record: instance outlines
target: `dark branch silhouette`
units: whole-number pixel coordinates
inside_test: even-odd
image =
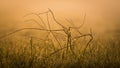
[[[92,32],[92,30],[90,30],[90,33],[86,34],[81,33],[79,29],[83,26],[85,22],[86,14],[84,15],[84,19],[82,24],[80,26],[76,27],[72,21],[66,19],[69,23],[73,25],[73,27],[68,26],[70,27],[66,27],[60,23],[60,22],[56,20],[55,16],[51,9],[48,9],[48,11],[41,13],[35,14],[37,13],[31,13],[24,16],[25,17],[26,17],[30,15],[34,15],[38,17],[41,21],[43,25],[39,24],[41,23],[36,21],[37,20],[32,19],[26,20],[27,22],[32,21],[39,25],[39,26],[43,28],[24,28],[16,30],[1,37],[0,38],[1,39],[5,38],[6,37],[21,31],[26,30],[34,30],[47,31],[48,33],[46,37],[48,37],[50,34],[50,32],[58,43],[60,47],[61,48],[57,50],[50,54],[49,56],[53,56],[51,55],[55,54],[60,51],[64,49],[68,49],[66,50],[67,52],[69,47],[71,49],[69,50],[73,53],[72,54],[76,56],[75,51],[74,53],[73,47],[76,45],[72,45],[72,41],[75,39],[78,39],[84,37],[90,37],[89,41],[87,43],[83,52],[85,52],[88,46],[93,39]],[[66,46],[64,47],[63,48],[60,42],[54,34],[54,32],[58,32],[56,31],[63,32],[66,36],[67,37]],[[48,13],[50,13],[51,14],[53,19],[55,22],[56,23],[60,26],[62,27],[62,29],[58,29],[54,30],[56,29],[51,29],[50,22],[49,23]],[[71,29],[75,29],[78,33],[79,32],[80,35],[75,37],[72,37],[71,33],[72,33]],[[48,30],[46,24],[43,20],[40,15],[42,14],[46,14],[47,18]]]

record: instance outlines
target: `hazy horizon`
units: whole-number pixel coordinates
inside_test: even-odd
[[[37,13],[47,11],[49,7],[52,11],[53,11],[57,19],[62,22],[63,21],[64,23],[61,24],[67,23],[65,21],[65,18],[70,19],[77,25],[79,25],[79,23],[82,23],[85,12],[86,14],[86,18],[84,26],[86,26],[83,28],[88,28],[86,29],[92,28],[95,33],[104,33],[108,31],[108,32],[113,33],[117,31],[118,35],[120,32],[120,27],[119,29],[120,22],[119,17],[120,19],[120,1],[118,0],[92,0],[88,1],[82,0],[50,0],[26,0],[22,1],[16,0],[3,0],[5,1],[0,1],[0,20],[1,32],[3,28],[4,29],[8,30],[11,29],[18,27],[16,28],[21,28],[27,25],[28,27],[27,23],[24,23],[23,20],[24,20],[23,16],[26,14],[33,12]],[[30,27],[32,25],[31,23]],[[6,31],[5,33],[7,33]]]

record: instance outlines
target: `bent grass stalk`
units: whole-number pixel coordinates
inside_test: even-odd
[[[25,30],[34,30],[47,31],[48,32],[48,36],[51,34],[49,34],[50,32],[58,43],[60,47],[60,49],[56,50],[52,53],[51,52],[50,56],[66,48],[67,48],[67,52],[69,47],[70,47],[70,50],[74,56],[76,55],[72,47],[73,46],[74,47],[72,44],[72,40],[77,39],[83,37],[91,37],[91,38],[86,45],[84,51],[85,51],[88,46],[93,39],[92,33],[87,34],[83,34],[78,30],[84,25],[86,14],[84,17],[83,23],[78,27],[77,27],[72,23],[74,22],[70,22],[68,19],[67,21],[72,24],[73,24],[73,27],[68,27],[68,28],[63,25],[58,21],[56,19],[54,14],[51,9],[48,9],[48,11],[41,13],[35,14],[37,13],[31,13],[24,16],[25,17],[29,16],[30,15],[34,15],[38,17],[41,21],[43,25],[40,24],[40,23],[33,19],[26,20],[26,22],[32,21],[39,25],[41,28],[25,28],[19,29],[10,33],[5,35],[1,37],[0,38],[1,39],[2,39],[15,33]],[[60,44],[60,40],[59,42],[57,38],[54,34],[54,32],[58,32],[56,31],[62,32],[67,35],[66,47],[62,47],[62,45]],[[55,22],[56,23],[60,26],[62,27],[62,29],[58,29],[54,30],[56,29],[51,29],[48,16],[48,12],[49,13],[51,14],[53,19]],[[47,28],[44,21],[43,20],[40,16],[42,14],[47,14],[47,22],[49,29],[47,29]],[[78,33],[79,31],[80,36],[77,36],[73,38],[71,35],[71,29],[75,29]],[[54,46],[55,48],[55,45]]]

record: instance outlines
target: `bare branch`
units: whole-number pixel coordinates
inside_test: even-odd
[[[55,51],[45,58],[48,58],[53,56],[53,55],[63,50],[64,49],[65,49],[71,46],[75,46],[73,45],[68,45],[70,46],[66,46],[59,49]]]
[[[55,22],[63,28],[65,29],[66,27],[59,23],[56,19],[54,15],[54,14],[50,8],[49,10]]]
[[[21,28],[23,29],[19,29],[12,32],[8,34],[1,37],[0,38],[1,39],[2,39],[15,33],[25,30],[35,30],[48,31],[63,31],[63,29],[57,30],[50,30],[37,28]]]
[[[86,36],[90,36],[91,38],[86,45],[86,46],[83,52],[84,52],[90,43],[93,39],[93,36],[90,34],[87,34],[80,36],[74,38],[78,38]],[[73,45],[68,45],[70,46],[66,46],[60,49],[59,49],[56,51],[50,54],[47,58],[48,58],[57,53],[60,51],[62,51],[62,50],[67,48],[71,46],[75,46]],[[80,56],[80,58],[81,58],[81,57]]]
[[[69,19],[65,19],[74,27],[69,27],[74,29],[78,32],[79,32],[80,35],[82,35],[82,34],[77,27],[76,28],[73,22],[68,20]]]
[[[79,29],[84,25],[86,17],[86,12],[83,19],[83,23],[78,27]]]
[[[52,31],[50,31],[53,36],[60,46],[62,49],[62,46],[59,41],[56,37]],[[48,13],[47,14],[47,20],[49,29],[51,30],[50,23],[49,25]]]
[[[34,22],[41,27],[44,28],[40,23],[33,19],[29,19],[29,20],[24,21],[26,22],[33,21]]]
[[[42,24],[33,19],[26,20],[26,22],[31,21],[35,22],[37,24],[41,27],[42,27],[42,29],[40,28],[24,28],[16,30],[12,32],[1,37],[0,38],[1,39],[5,38],[6,37],[21,31],[26,30],[34,30],[47,31],[48,33],[46,37],[47,37],[45,40],[47,39],[50,34],[50,32],[58,43],[61,48],[57,50],[56,50],[47,57],[47,58],[53,55],[66,48],[70,47],[70,49],[75,56],[75,53],[72,48],[72,46],[75,46],[73,45],[72,44],[72,40],[81,38],[82,37],[90,37],[90,39],[87,43],[83,52],[85,52],[88,46],[93,39],[92,32],[91,28],[90,31],[90,33],[88,34],[82,34],[79,30],[84,24],[85,23],[86,13],[84,16],[83,23],[78,27],[76,27],[72,21],[65,19],[71,24],[72,24],[73,27],[68,27],[68,28],[63,25],[58,21],[56,19],[54,14],[50,8],[48,11],[41,13],[35,14],[37,13],[31,13],[24,16],[25,17],[31,15],[35,15],[36,16],[41,20]],[[58,31],[63,31],[63,34],[64,32],[67,37],[67,41],[65,42],[67,42],[67,46],[63,47],[62,46],[60,42],[57,38],[55,34],[53,33]],[[49,12],[51,14],[53,19],[55,22],[56,23],[60,26],[62,27],[62,29],[58,29],[54,30],[51,29],[50,23],[48,15]],[[78,33],[79,31],[80,36],[77,36],[72,38],[71,33],[71,29],[75,29]],[[42,14],[47,14],[47,23],[49,28],[47,30],[47,25],[46,24],[43,20],[40,15]]]
[[[36,16],[41,20],[42,24],[46,27],[45,23],[41,17],[40,18],[39,14],[33,13],[28,13],[30,14],[26,14],[24,17],[31,15],[35,15]]]
[[[73,40],[76,39],[86,36],[90,36],[91,38],[91,34],[82,34],[84,35],[74,37],[73,39],[72,37]]]
[[[49,29],[51,30],[51,29],[48,17],[48,13],[46,14],[47,16],[47,20]]]
[[[49,10],[41,13],[38,13],[38,15],[49,13],[50,11]]]

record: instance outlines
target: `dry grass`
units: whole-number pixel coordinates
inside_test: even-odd
[[[31,13],[24,16],[35,15],[41,20],[41,23],[40,23],[33,19],[27,20],[27,22],[32,21],[40,26],[40,28],[27,28],[19,29],[15,31],[0,37],[0,68],[107,68],[105,67],[112,68],[119,68],[120,62],[120,43],[120,39],[114,39],[104,40],[97,38],[99,39],[94,38],[93,40],[92,30],[90,30],[90,33],[86,34],[81,33],[79,30],[83,25],[85,20],[85,16],[84,15],[84,20],[82,24],[78,27],[76,27],[72,21],[68,20],[67,20],[71,25],[72,23],[72,27],[68,26],[69,27],[66,27],[56,20],[55,16],[51,10],[49,9],[48,11],[41,13],[35,14],[37,13]],[[34,37],[30,37],[29,39],[25,40],[21,40],[14,38],[9,38],[11,37],[7,37],[23,30],[31,30],[46,31],[47,33],[47,35],[44,40],[43,38],[42,40]],[[48,15],[50,14],[55,22],[56,23],[60,26],[62,28],[57,30],[51,29],[49,18]],[[58,32],[62,32],[66,39],[64,41],[64,45],[60,43],[63,41],[58,40],[58,37],[54,34]],[[41,17],[39,16],[42,14],[46,14],[47,20],[47,26]],[[73,38],[72,31],[73,30],[74,30],[79,33],[79,35],[74,37]],[[55,39],[58,44],[59,45],[55,45],[53,39],[53,38]],[[48,25],[48,29],[47,27]]]
[[[4,40],[0,42],[0,67],[3,68],[37,68],[71,68],[90,68],[88,67],[95,68],[119,68],[120,60],[120,43],[120,39],[118,40],[111,40],[111,39],[106,41],[101,39],[97,40],[95,39],[87,49],[86,49],[83,54],[83,49],[81,48],[85,48],[82,46],[84,42],[80,44],[81,43],[77,42],[76,43],[73,49],[76,55],[75,57],[71,51],[66,52],[66,48],[65,50],[64,48],[58,51],[54,52],[54,50],[53,43],[49,42],[50,43],[42,43],[38,41],[37,42],[34,38],[27,41],[23,42],[23,40],[20,41],[16,41]]]

